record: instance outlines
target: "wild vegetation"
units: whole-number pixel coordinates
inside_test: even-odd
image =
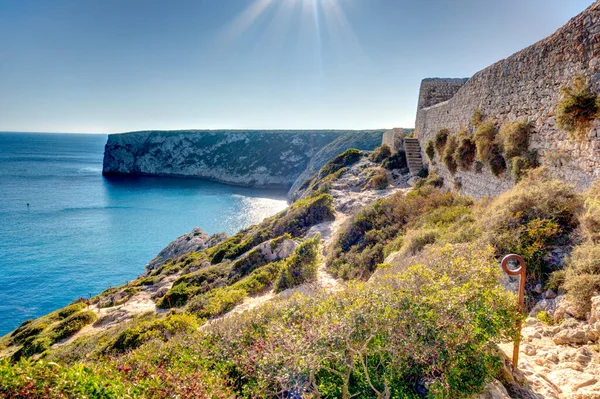
[[[591,90],[589,84],[584,77],[579,76],[574,79],[572,85],[563,87],[561,89],[562,98],[559,102],[556,109],[556,122],[558,127],[569,133],[570,140],[581,141],[586,138],[594,120],[600,115],[600,97]]]
[[[583,318],[589,309],[591,295],[600,289],[600,185],[581,195],[565,182],[553,180],[543,168],[526,171],[520,183],[495,199],[476,200],[439,189],[444,181],[433,171],[410,191],[383,198],[350,217],[326,252],[326,268],[330,273],[347,281],[340,291],[327,291],[307,283],[316,279],[321,253],[321,236],[306,236],[310,226],[333,218],[332,197],[316,190],[283,212],[208,249],[175,258],[125,287],[114,287],[92,300],[99,305],[118,290],[126,295],[176,274],[172,286],[157,303],[170,312],[142,314],[112,329],[76,339],[59,347],[49,347],[94,322],[95,316],[81,300],[37,320],[30,321],[0,340],[0,349],[16,343],[22,348],[11,358],[0,359],[0,397],[129,397],[234,398],[278,397],[451,398],[470,398],[497,376],[502,363],[495,344],[516,338],[516,297],[502,287],[498,260],[509,251],[523,255],[528,265],[528,289],[539,283],[564,287]],[[269,290],[286,293],[251,311],[223,316],[246,298]],[[344,162],[338,160],[328,176],[338,176]],[[293,248],[277,259],[272,255],[285,246]],[[566,261],[548,255],[558,250],[568,256]],[[540,318],[545,323],[555,322],[541,313]],[[444,150],[452,146],[449,137]],[[393,154],[380,161],[383,165]],[[464,136],[456,144],[459,149]]]

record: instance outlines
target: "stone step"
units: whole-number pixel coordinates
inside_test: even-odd
[[[418,139],[410,138],[404,138],[404,149],[406,154],[407,162],[411,175],[416,175],[423,167],[423,161],[421,153],[421,148],[420,143]]]

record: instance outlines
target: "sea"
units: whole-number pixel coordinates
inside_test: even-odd
[[[146,263],[171,241],[199,226],[208,233],[225,232],[230,235],[284,209],[287,205],[284,191],[236,187],[202,180],[158,177],[102,177],[103,150],[108,135],[29,133],[0,133],[0,336],[6,334],[27,319],[38,317],[65,305],[78,298],[98,294],[110,286],[122,284],[142,274]]]

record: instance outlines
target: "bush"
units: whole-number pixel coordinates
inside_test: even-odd
[[[336,172],[341,169],[352,165],[356,163],[360,160],[362,156],[360,151],[356,149],[349,149],[342,153],[338,155],[326,163],[320,170],[319,175],[322,178]]]
[[[386,159],[382,163],[382,167],[389,170],[397,170],[404,169],[408,167],[407,161],[406,154],[404,150],[400,150]]]
[[[565,276],[564,287],[567,291],[568,296],[575,308],[576,316],[583,319],[588,311],[589,313],[591,306],[591,298],[600,291],[600,245],[588,243],[577,247],[573,251],[570,259],[565,270]]]
[[[427,141],[425,149],[426,154],[431,162],[434,163],[435,159],[435,148],[433,140],[432,141],[431,139]]]
[[[401,253],[407,255],[414,255],[421,251],[426,245],[433,244],[439,236],[439,231],[435,229],[420,229],[418,230],[411,230],[407,232],[403,239],[403,244],[400,250]]]
[[[594,120],[598,117],[600,110],[600,97],[593,93],[584,77],[580,76],[575,78],[572,86],[568,86],[561,88],[562,99],[558,102],[556,112],[556,122],[558,127],[568,132],[571,140],[581,141],[586,138]]]
[[[499,152],[499,151],[495,149],[489,159],[489,166],[492,173],[497,177],[501,175],[506,171],[507,167],[506,162],[503,156]]]
[[[477,157],[480,162],[486,163],[490,160],[495,153],[496,145],[496,127],[494,123],[489,121],[484,123],[480,124],[474,136],[474,140],[477,148]]]
[[[472,117],[472,123],[473,127],[478,128],[483,122],[483,115],[480,109],[476,109]]]
[[[600,182],[595,182],[587,193],[584,205],[584,209],[585,211],[581,218],[581,226],[586,238],[596,244],[600,244]]]
[[[454,158],[455,162],[461,170],[466,171],[470,169],[475,159],[477,149],[475,143],[471,138],[467,137],[462,137],[454,153]]]
[[[530,171],[528,175],[511,190],[502,194],[490,203],[482,203],[479,218],[481,228],[488,233],[488,239],[496,249],[499,257],[512,253],[522,254],[527,264],[529,277],[545,279],[548,273],[554,269],[555,265],[551,265],[545,257],[551,247],[568,243],[568,236],[578,224],[577,216],[582,208],[582,200],[573,187],[561,181],[553,180],[546,168],[539,168]]]
[[[106,348],[106,353],[124,353],[132,350],[151,340],[156,339],[167,341],[177,334],[186,333],[190,333],[196,330],[199,325],[198,320],[193,315],[185,314],[170,314],[165,317],[152,320],[139,322],[133,326],[126,329]]]
[[[371,189],[382,190],[387,188],[389,184],[388,175],[385,169],[381,168],[371,168],[370,175],[363,189]]]
[[[452,175],[456,173],[458,166],[455,157],[455,153],[458,148],[458,140],[455,135],[451,135],[447,140],[447,141],[442,158],[442,161],[446,167]]]
[[[437,152],[440,157],[442,156],[449,136],[450,134],[449,130],[445,128],[443,128],[437,132],[434,138],[434,145]]]
[[[537,152],[533,151],[529,151],[525,156],[515,156],[510,160],[511,164],[511,174],[516,183],[524,177],[526,171],[539,166],[537,159]]]
[[[58,325],[53,328],[53,334],[54,332],[55,342],[69,337],[79,331],[85,326],[94,322],[97,318],[96,312],[88,311],[81,311],[70,316],[58,323]]]
[[[287,259],[282,267],[276,283],[276,291],[280,292],[287,289],[292,288],[315,279],[317,272],[317,263],[319,256],[319,246],[321,238],[319,234],[316,236],[306,240],[296,248],[295,252],[291,257]]]
[[[501,149],[507,159],[523,155],[528,151],[531,125],[529,122],[521,121],[512,122],[504,123],[501,127],[497,137]]]
[[[369,160],[376,163],[380,163],[391,156],[392,155],[391,150],[389,146],[385,144],[381,145],[381,146],[376,148],[369,156]]]

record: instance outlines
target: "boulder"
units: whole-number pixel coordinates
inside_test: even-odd
[[[151,271],[161,266],[169,259],[173,259],[191,252],[200,251],[211,247],[226,239],[227,235],[224,233],[218,233],[211,236],[207,235],[201,228],[196,228],[190,232],[179,237],[170,243],[151,261],[146,266],[146,271]]]

